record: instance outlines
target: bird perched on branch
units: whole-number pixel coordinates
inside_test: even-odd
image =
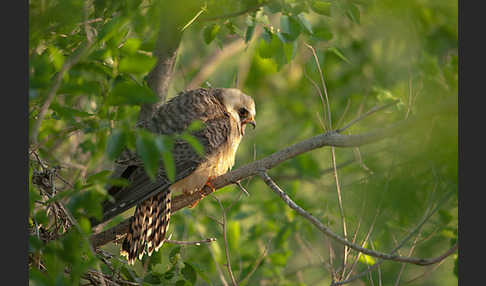
[[[129,185],[124,187],[114,186],[108,188],[108,192],[114,200],[108,200],[103,203],[103,219],[99,223],[107,220],[135,205],[136,209],[130,223],[129,230],[123,242],[121,252],[127,258],[129,263],[133,264],[137,256],[140,260],[146,252],[149,256],[162,246],[168,228],[171,211],[171,194],[175,192],[190,193],[200,190],[206,185],[212,187],[211,180],[229,171],[234,164],[236,151],[245,132],[246,125],[250,124],[255,128],[255,103],[251,97],[234,88],[223,88],[207,89],[201,88],[194,90],[182,92],[160,107],[151,119],[139,124],[144,128],[156,134],[169,135],[182,134],[195,121],[202,122],[202,126],[199,130],[190,132],[204,148],[203,154],[197,152],[191,144],[184,140],[177,139],[173,144],[172,152],[175,168],[175,180],[171,183],[162,164],[157,173],[155,181],[151,180],[144,170],[143,163],[137,155],[128,150],[124,151],[116,166],[113,176],[119,178],[124,178],[129,181]]]

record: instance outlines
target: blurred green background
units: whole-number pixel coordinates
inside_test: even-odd
[[[119,246],[111,243],[102,248],[114,256],[108,259],[113,270],[91,253],[87,239],[91,232],[88,218],[101,215],[100,202],[107,196],[103,186],[108,182],[113,160],[124,146],[140,151],[140,138],[145,135],[135,128],[140,103],[153,102],[154,96],[146,84],[146,76],[156,62],[152,54],[156,43],[161,15],[172,14],[183,21],[185,27],[169,92],[169,98],[184,90],[199,87],[238,87],[256,100],[258,128],[248,131],[238,150],[235,168],[326,131],[330,121],[318,91],[322,86],[319,70],[309,45],[315,49],[327,88],[333,129],[339,128],[374,107],[397,101],[394,105],[373,114],[346,129],[343,134],[362,134],[410,118],[420,119],[397,136],[357,148],[335,148],[336,163],[348,238],[361,245],[371,228],[365,247],[388,253],[418,224],[427,211],[438,209],[398,253],[424,258],[439,256],[457,242],[457,105],[458,61],[457,0],[377,0],[185,1],[180,2],[139,0],[118,1],[112,0],[74,1],[32,0],[29,4],[29,121],[32,130],[57,74],[90,34],[94,43],[65,74],[41,124],[34,144],[30,144],[30,212],[29,227],[52,233],[63,233],[64,229],[55,229],[55,223],[33,178],[40,173],[58,166],[54,181],[58,195],[52,200],[64,203],[81,225],[59,238],[42,242],[38,230],[29,236],[30,280],[31,285],[85,285],[87,271],[94,270],[145,285],[215,285],[232,284],[227,271],[222,229],[213,219],[221,219],[221,209],[215,198],[207,197],[194,208],[173,213],[169,230],[172,239],[190,241],[213,237],[218,241],[198,246],[165,245],[156,253],[131,267],[119,256]],[[258,177],[241,181],[251,195],[247,198],[234,186],[228,186],[213,194],[226,206],[227,231],[232,271],[240,285],[329,285],[332,277],[325,264],[330,262],[337,272],[342,265],[343,247],[325,236],[286,205]],[[332,171],[331,148],[325,147],[296,157],[267,172],[296,203],[341,235],[342,228],[336,181]],[[457,285],[457,253],[437,264],[423,267],[386,261],[378,268],[348,285]],[[361,255],[351,276],[365,270],[379,259]],[[349,271],[358,253],[351,251],[347,259]],[[134,209],[115,219],[111,226],[130,216]]]

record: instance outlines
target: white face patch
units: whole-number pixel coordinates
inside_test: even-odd
[[[255,104],[253,99],[239,90],[234,88],[224,89],[223,96],[223,102],[227,110],[236,121],[240,123],[240,119],[238,113],[239,108],[244,108],[249,111],[251,118],[256,116]]]

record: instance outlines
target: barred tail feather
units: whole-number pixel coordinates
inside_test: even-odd
[[[132,218],[127,235],[124,240],[121,251],[121,256],[126,256],[129,264],[133,265],[137,257],[140,261],[146,251],[150,257],[154,250],[157,251],[162,245],[164,241],[169,224],[171,212],[171,195],[169,190],[166,190],[157,194],[138,205]]]

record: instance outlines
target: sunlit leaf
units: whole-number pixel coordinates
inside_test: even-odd
[[[138,74],[143,74],[149,72],[155,64],[156,60],[155,58],[144,54],[136,53],[137,54],[130,55],[122,58],[119,64],[119,72],[122,72]]]
[[[220,30],[220,25],[216,24],[212,24],[210,25],[205,27],[203,31],[203,37],[206,44],[210,44],[216,37]]]
[[[310,6],[313,11],[319,14],[327,16],[330,16],[330,14],[331,5],[330,1],[320,0],[313,0],[310,2]]]
[[[120,82],[115,85],[110,95],[108,96],[107,101],[110,105],[138,105],[148,103],[154,103],[157,101],[157,97],[153,93],[148,87],[138,85],[132,82]]]
[[[128,38],[120,49],[122,52],[128,55],[134,55],[139,49],[141,45],[142,41],[138,38]]]

